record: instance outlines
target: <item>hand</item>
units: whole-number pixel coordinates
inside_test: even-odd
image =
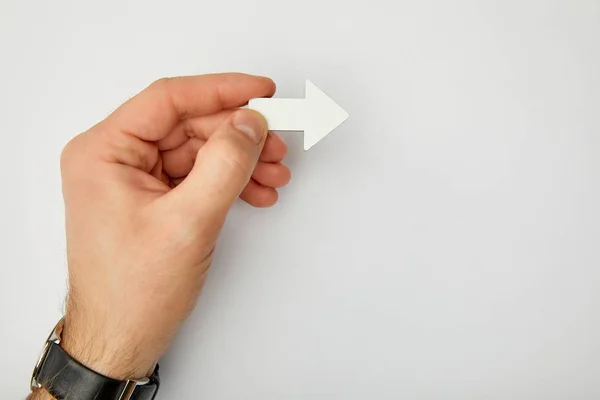
[[[276,87],[270,79],[240,74],[220,74],[159,80],[124,104],[106,119],[68,143],[62,154],[61,165],[66,216],[69,280],[70,289],[62,344],[66,351],[85,365],[103,374],[118,379],[139,378],[149,375],[160,357],[169,346],[179,326],[193,308],[210,266],[215,244],[230,208],[238,196],[250,204],[258,207],[274,205],[278,197],[276,189],[289,181],[289,169],[280,163],[287,152],[284,142],[274,134],[267,132],[267,123],[261,115],[251,110],[235,110],[252,98],[272,96]]]

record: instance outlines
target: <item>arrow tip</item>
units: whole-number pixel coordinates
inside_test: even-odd
[[[307,125],[304,131],[304,150],[308,150],[349,118],[349,114],[313,83],[309,79],[306,82],[306,97],[308,110],[307,115]]]

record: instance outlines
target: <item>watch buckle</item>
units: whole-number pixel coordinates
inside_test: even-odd
[[[144,378],[140,380],[128,380],[123,391],[118,399],[119,400],[130,400],[131,396],[132,396],[134,391],[137,386],[141,386],[146,384],[150,382],[149,378]]]
[[[40,356],[33,371],[30,384],[30,390],[34,391],[33,390],[41,388],[41,385],[37,381],[37,377],[39,373],[40,369],[46,358],[50,347],[50,344],[53,343],[59,344],[64,323],[64,316],[58,322],[48,337],[45,344]]]

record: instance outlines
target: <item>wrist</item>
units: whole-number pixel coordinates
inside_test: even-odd
[[[57,323],[47,339],[41,354],[32,373],[30,394],[28,400],[66,399],[74,396],[83,399],[154,400],[160,384],[157,364],[153,365],[152,371],[148,374],[139,371],[151,370],[143,362],[149,358],[133,358],[133,352],[127,353],[115,345],[115,341],[106,341],[108,331],[103,324],[101,329],[78,329],[79,324],[70,324],[66,321],[76,321],[68,314]],[[127,354],[129,363],[122,362],[120,358],[114,357],[115,354]],[[83,343],[90,343],[90,331],[96,339],[91,346],[84,346]]]
[[[107,323],[96,325],[77,317],[71,313],[67,313],[63,330],[60,346],[72,357],[88,368],[108,377],[119,380],[137,379],[150,376],[157,362],[151,350],[138,341],[141,335],[134,333],[128,334],[126,329],[114,329]]]

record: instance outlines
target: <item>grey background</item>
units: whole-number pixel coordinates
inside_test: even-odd
[[[304,79],[311,79],[350,113],[350,120],[308,152],[303,152],[300,134],[286,134],[293,177],[276,207],[264,211],[237,204],[223,234],[209,281],[197,308],[163,362],[163,399],[600,399],[600,189],[600,2],[596,0],[442,1],[182,1],[0,1],[1,208],[0,383],[3,398],[25,398],[29,375],[45,337],[60,315],[65,289],[65,250],[58,159],[65,141],[96,123],[127,98],[162,76],[238,70],[271,76],[278,84],[278,96],[303,96]]]

